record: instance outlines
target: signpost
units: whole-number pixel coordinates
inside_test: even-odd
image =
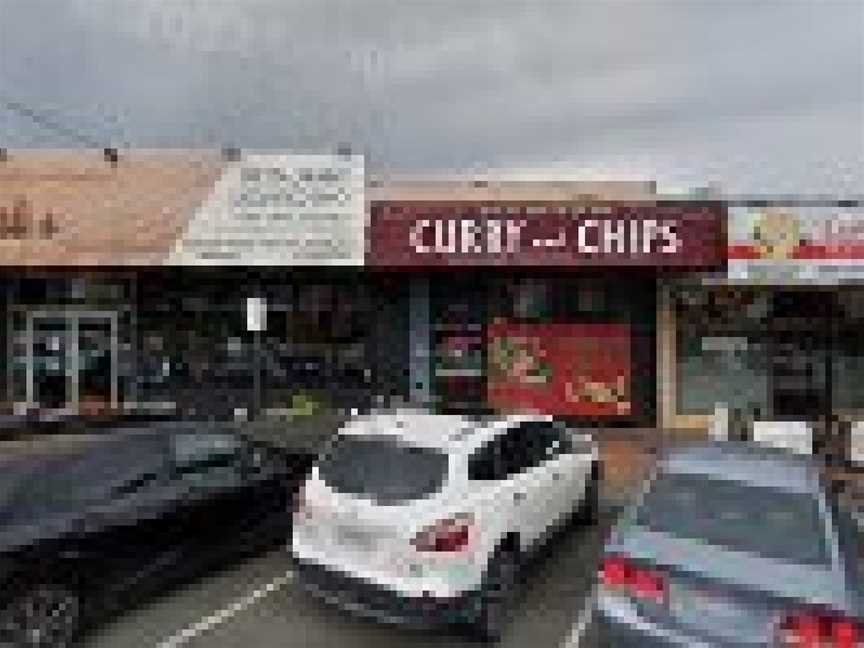
[[[261,297],[248,297],[246,300],[246,327],[248,332],[259,332],[267,328],[266,318],[267,316],[267,307],[266,300]]]
[[[262,404],[261,355],[261,332],[266,330],[267,303],[265,298],[256,296],[246,298],[246,329],[253,334],[253,396],[249,414],[249,418],[256,418],[261,409]]]

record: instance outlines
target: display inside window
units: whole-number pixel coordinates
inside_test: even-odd
[[[832,366],[834,371],[833,388],[833,405],[837,410],[858,411],[864,410],[864,390],[860,389],[864,381],[864,340],[857,340],[853,343],[841,344],[832,361]]]
[[[836,409],[851,412],[864,411],[864,390],[860,389],[864,381],[864,291],[856,289],[848,289],[839,295],[842,310],[838,318],[837,337],[833,344],[831,364],[833,372],[832,386],[833,390],[832,397],[833,405]]]
[[[678,411],[683,414],[712,414],[719,403],[752,413],[759,412],[767,416],[770,411],[770,358],[768,345],[758,340],[738,335],[721,336],[715,335],[706,336],[692,335],[680,331],[677,373],[678,383]]]
[[[689,288],[680,290],[676,296],[677,324],[677,410],[682,415],[711,415],[720,404],[754,415],[770,416],[772,411],[771,384],[771,341],[765,330],[770,315],[771,293],[746,287],[726,286],[715,289]]]
[[[433,287],[433,306],[435,317],[432,329],[432,370],[435,383],[435,391],[445,408],[470,408],[480,405],[484,399],[485,370],[484,305],[486,296],[484,291],[478,291],[474,285],[467,284]]]
[[[514,321],[548,321],[583,323],[626,322],[632,319],[644,295],[633,298],[633,290],[619,291],[620,284],[603,277],[558,275],[538,277],[500,277],[493,281],[490,302],[492,315]]]
[[[502,411],[531,411],[536,413],[590,417],[629,416],[635,412],[630,386],[632,382],[631,331],[627,324],[528,324],[499,320],[490,325],[488,336],[488,401],[491,406]]]
[[[472,332],[467,330],[460,333],[441,335],[436,350],[435,374],[439,377],[481,377],[483,373],[483,338],[481,332]]]
[[[553,306],[549,282],[530,279],[514,283],[512,287],[512,307],[515,318],[526,319],[551,316],[553,312]]]

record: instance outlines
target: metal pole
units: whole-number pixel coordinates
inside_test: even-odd
[[[261,332],[259,326],[254,332],[254,347],[253,351],[254,355],[253,394],[253,404],[250,413],[250,419],[257,419],[259,415],[262,405],[262,397],[261,390],[262,386],[261,373]]]
[[[66,370],[67,376],[71,381],[71,394],[70,398],[72,413],[76,415],[81,414],[80,373],[81,368],[80,347],[80,313],[66,311],[65,319],[67,329],[66,358]],[[69,408],[70,404],[68,401],[64,408]]]
[[[111,409],[112,413],[116,414],[119,404],[119,394],[118,390],[119,384],[119,348],[118,313],[115,311],[110,314],[109,324],[111,332],[110,341],[110,360],[111,366],[110,370],[111,376],[110,393]]]
[[[35,378],[34,365],[34,328],[33,313],[27,309],[26,314],[25,336],[26,340],[26,365],[25,369],[26,373],[25,397],[26,401],[26,409],[29,410],[34,407],[35,395],[35,389],[34,382]]]
[[[129,349],[129,366],[131,375],[127,376],[127,380],[124,398],[127,402],[131,401],[136,412],[140,409],[139,403],[140,395],[139,391],[141,378],[140,372],[142,368],[139,356],[140,352],[139,343],[138,315],[139,273],[135,272],[131,274],[129,302],[130,329],[127,333],[130,344]]]
[[[262,332],[266,326],[266,300],[262,295],[259,278],[259,284],[256,297],[246,299],[246,328],[248,333],[251,329],[253,336],[252,341],[252,377],[253,381],[251,397],[247,413],[247,419],[251,420],[259,415],[262,405]]]

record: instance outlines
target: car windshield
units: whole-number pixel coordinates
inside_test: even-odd
[[[406,445],[393,438],[340,436],[319,465],[319,475],[330,487],[338,492],[367,497],[382,505],[395,505],[421,498],[439,490],[444,480],[447,468],[447,456],[437,450]]]
[[[825,536],[824,526],[817,499],[813,496],[746,484],[737,481],[682,474],[668,474],[659,478],[646,495],[635,519],[636,523],[651,530],[790,563],[822,566],[829,565],[831,561]]]

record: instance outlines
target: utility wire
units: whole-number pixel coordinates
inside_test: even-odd
[[[864,196],[859,195],[846,198],[822,194],[811,196],[762,196],[754,195],[746,196],[722,195],[714,198],[730,206],[747,207],[764,207],[771,206],[804,207],[838,206],[843,207],[864,207]],[[43,128],[74,139],[92,148],[106,148],[106,143],[97,140],[73,128],[67,127],[40,112],[35,110],[20,102],[0,97],[0,105],[8,110],[26,118]],[[692,195],[684,199],[693,199]]]
[[[43,114],[17,101],[0,98],[0,105],[9,111],[24,117],[41,127],[62,135],[76,140],[91,148],[104,148],[105,144],[81,132],[69,127],[64,126],[54,119]]]

